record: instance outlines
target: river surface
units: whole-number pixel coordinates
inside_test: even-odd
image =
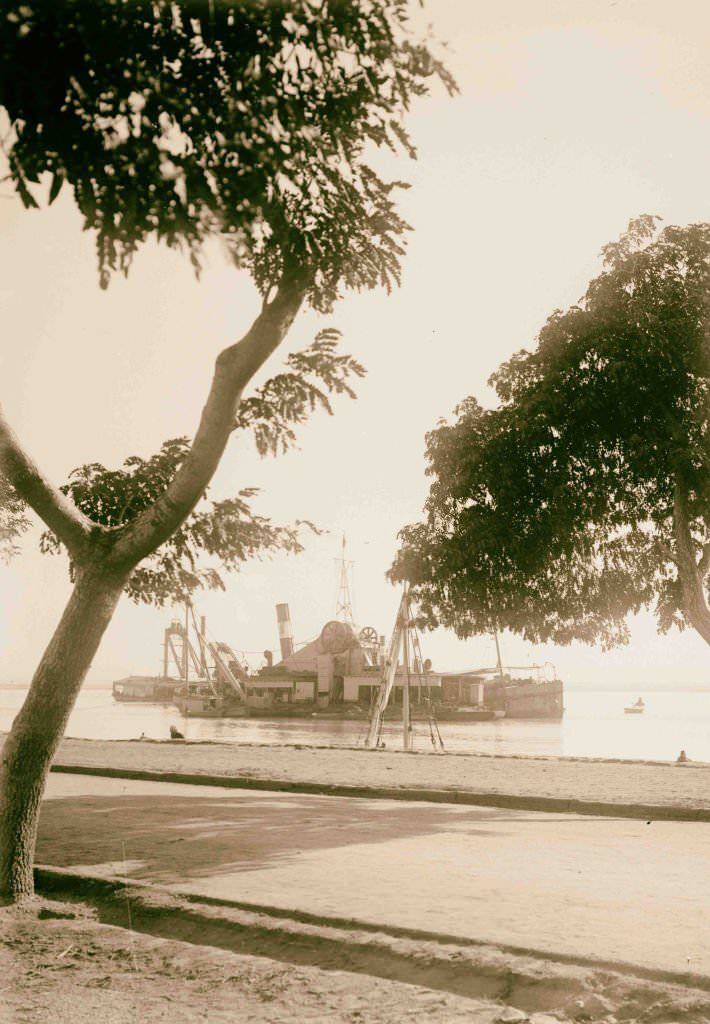
[[[565,714],[562,721],[506,720],[472,723],[439,723],[446,750],[508,755],[572,756],[660,760],[675,760],[682,748],[692,760],[710,762],[710,692],[605,692],[569,690],[565,695]],[[340,721],[308,719],[182,719],[177,709],[169,705],[125,704],[114,702],[109,688],[84,688],[67,727],[67,736],[98,739],[167,738],[170,725],[176,725],[188,739],[247,743],[357,746],[364,738],[365,724],[361,721]],[[0,731],[8,731],[25,695],[22,688],[0,687]],[[414,722],[414,749],[431,749],[428,725],[424,722]],[[385,725],[384,739],[388,747],[400,746],[401,725]],[[624,709],[642,695],[647,706],[643,715],[624,715]]]

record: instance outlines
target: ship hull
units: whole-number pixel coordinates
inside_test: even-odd
[[[279,708],[259,708],[239,706],[231,708],[186,708],[178,703],[179,712],[186,718],[195,718],[226,719],[247,718],[258,720],[290,719],[295,720],[314,719],[324,721],[368,721],[371,712],[369,707],[358,706],[344,707],[333,706],[326,708],[311,704],[303,707]],[[414,705],[411,710],[411,720],[415,722],[425,722],[432,718],[439,722],[450,722],[472,724],[487,721],[498,720],[506,717],[505,712],[489,708],[471,707],[448,708],[438,705],[432,714]],[[387,708],[383,718],[389,723],[402,721],[401,707]]]
[[[496,681],[485,684],[484,700],[486,705],[497,711],[502,711],[507,719],[561,719],[564,713],[563,686],[561,680],[552,680],[541,682],[530,680],[514,681]]]
[[[504,718],[505,712],[484,708],[473,707],[471,708],[459,708],[453,709],[437,708],[435,717],[437,721],[442,722],[468,723],[473,724],[484,721],[489,721]]]
[[[180,684],[175,680],[165,677],[130,676],[114,682],[112,686],[112,695],[115,700],[122,703],[151,703],[172,704],[175,700],[176,689]]]
[[[442,702],[434,702],[431,710],[413,701],[411,707],[412,720],[427,720],[432,717],[441,722],[475,723],[502,719],[539,720],[559,720],[564,716],[563,685],[559,680],[544,683],[526,682],[507,685],[486,684],[484,705],[448,705]],[[179,710],[186,717],[215,718],[358,720],[369,719],[371,707],[365,704],[339,704],[324,706],[312,702],[266,707],[254,707],[236,702],[208,701],[177,702]],[[389,705],[384,717],[388,721],[402,721],[401,703]]]

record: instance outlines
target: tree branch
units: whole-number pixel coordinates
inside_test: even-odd
[[[116,567],[132,567],[159,547],[180,525],[196,505],[215,472],[234,426],[235,416],[244,389],[253,376],[284,338],[300,307],[305,291],[303,283],[292,278],[286,278],[281,281],[273,299],[264,306],[247,333],[240,341],[222,351],[217,359],[211,388],[189,453],[166,490],[156,502],[121,532],[113,548],[111,560]]]
[[[13,486],[18,496],[30,506],[63,543],[76,563],[81,563],[88,538],[95,525],[76,508],[71,501],[67,498],[44,477],[25,451],[0,410],[0,471]]]

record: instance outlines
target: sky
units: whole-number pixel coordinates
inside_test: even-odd
[[[227,591],[196,597],[211,632],[260,663],[259,652],[278,645],[274,604],[288,602],[297,642],[312,639],[335,612],[341,536],[346,534],[357,623],[390,634],[399,594],[385,579],[402,525],[418,519],[427,491],[424,436],[468,394],[492,402],[486,379],[515,350],[531,346],[547,315],[576,301],[599,268],[599,250],[641,212],[678,224],[710,219],[710,65],[706,58],[710,7],[698,0],[429,0],[423,17],[450,47],[448,61],[462,92],[452,100],[441,90],[415,106],[408,123],[420,154],[413,164],[403,156],[390,170],[413,185],[400,204],[412,228],[399,291],[347,296],[327,318],[304,312],[292,329],[283,351],[306,347],[321,326],[336,326],[343,332],[343,343],[368,369],[355,401],[339,399],[332,418],[318,413],[299,433],[299,449],[279,458],[260,460],[247,437],[233,441],[214,480],[212,495],[223,498],[248,485],[261,488],[257,509],[282,524],[310,518],[327,533],[308,539],[303,554],[250,563],[229,579]],[[198,283],[185,257],[151,243],[138,255],[128,280],[117,279],[100,291],[91,234],[83,233],[69,194],[62,194],[52,208],[27,212],[13,199],[0,199],[0,397],[11,424],[46,474],[60,484],[74,466],[93,460],[116,467],[130,454],[150,455],[164,439],[194,433],[217,352],[243,334],[259,306],[249,277],[234,270],[215,247]],[[659,638],[650,614],[633,620],[631,644],[611,652],[581,646],[533,648],[512,635],[502,637],[504,660],[511,664],[551,661],[569,686],[616,685],[619,689],[710,680],[710,650],[692,631]],[[35,533],[25,540],[22,554],[0,570],[0,682],[28,680],[70,593],[65,561],[38,555]],[[159,670],[162,632],[173,611],[134,606],[124,597],[89,673],[92,683]],[[440,671],[494,663],[493,642],[485,636],[462,642],[443,630],[423,637],[423,651]],[[277,371],[283,355],[275,354],[264,373]]]

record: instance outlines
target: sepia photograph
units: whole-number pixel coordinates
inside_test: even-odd
[[[699,0],[0,0],[0,1024],[710,1024],[710,5]]]

